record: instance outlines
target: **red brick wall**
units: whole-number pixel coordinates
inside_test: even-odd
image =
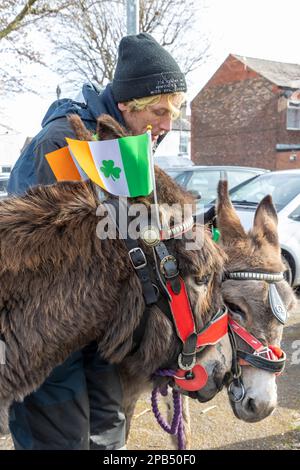
[[[252,78],[257,78],[258,74],[254,71],[250,69],[243,64],[237,59],[231,55],[230,55],[209,81],[206,86],[211,87],[222,85],[225,83],[231,83],[241,81]]]
[[[243,63],[229,55],[227,59],[193,101],[191,105],[191,152],[192,160],[197,164],[232,164],[267,168],[273,170],[279,165],[288,164],[287,160],[277,156],[276,143],[300,143],[300,132],[294,131],[286,131],[286,113],[285,98],[281,97],[281,90],[263,77],[248,69]]]
[[[300,168],[300,151],[287,151],[283,152],[277,152],[276,161],[276,170],[291,169],[295,169]],[[290,157],[291,157],[294,156],[297,158],[291,160]]]

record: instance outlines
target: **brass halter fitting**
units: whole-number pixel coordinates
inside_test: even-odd
[[[151,247],[153,247],[157,245],[160,241],[160,233],[158,228],[154,226],[147,226],[142,229],[141,230],[141,237],[145,244]]]

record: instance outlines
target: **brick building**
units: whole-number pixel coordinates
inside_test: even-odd
[[[242,165],[267,168],[273,170],[277,169],[300,168],[300,65],[276,62],[239,56],[230,54],[213,76],[193,100],[191,104],[191,158],[197,164],[205,165],[214,164]]]

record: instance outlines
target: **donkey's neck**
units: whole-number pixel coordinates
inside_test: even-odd
[[[84,259],[77,258],[71,265],[55,268],[48,263],[44,263],[40,269],[34,273],[27,269],[19,273],[17,282],[13,273],[6,271],[5,284],[8,290],[1,289],[1,301],[0,330],[4,335],[6,346],[6,364],[0,367],[0,397],[18,399],[39,386],[55,366],[62,362],[72,353],[95,339],[103,338],[111,328],[115,326],[121,303],[121,285],[124,275],[112,262],[116,254],[112,244],[99,243],[93,261],[87,265]],[[99,253],[102,244],[106,245],[101,259]]]

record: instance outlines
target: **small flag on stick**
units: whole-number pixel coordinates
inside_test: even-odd
[[[57,181],[66,180],[79,181],[82,179],[80,174],[69,151],[68,146],[63,148],[59,149],[48,154],[46,154],[46,158],[57,180]]]
[[[151,150],[151,137],[148,132],[142,135],[125,137],[113,140],[95,141],[80,141],[67,138],[68,147],[59,150],[46,155],[47,160],[57,180],[79,180],[84,179],[84,174],[103,189],[114,195],[131,197],[146,196],[152,192],[153,188],[151,163],[152,165]]]

